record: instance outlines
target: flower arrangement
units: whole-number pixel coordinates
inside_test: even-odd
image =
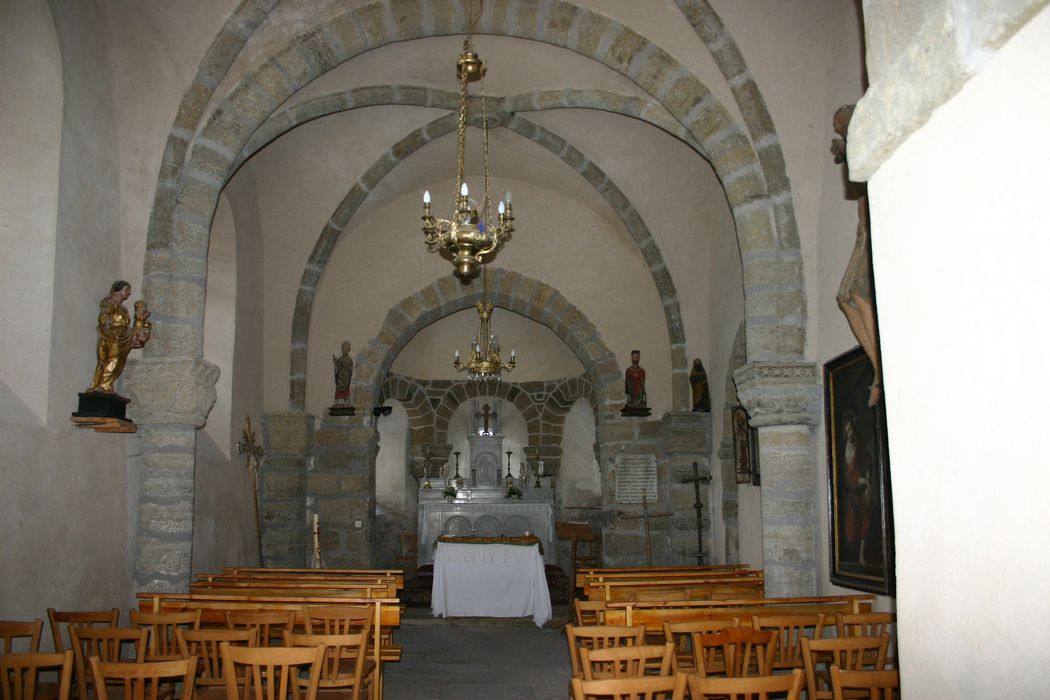
[[[517,486],[512,484],[508,486],[504,496],[505,499],[515,498],[519,500],[523,498],[523,491]]]
[[[442,494],[444,498],[449,499],[454,499],[457,495],[458,492],[456,487],[451,484],[446,484],[443,490]]]

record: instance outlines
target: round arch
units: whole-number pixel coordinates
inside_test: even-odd
[[[703,148],[724,186],[735,219],[744,275],[746,325],[750,360],[789,360],[803,357],[806,317],[801,258],[797,236],[780,235],[763,165],[747,137],[701,81],[662,49],[618,21],[565,0],[493,0],[487,3],[476,32],[530,39],[566,48],[591,58],[624,75],[657,99]],[[424,13],[421,2],[380,0],[332,16],[311,31],[297,37],[243,79],[206,119],[189,148],[189,156],[176,174],[174,204],[169,214],[154,211],[148,238],[144,282],[147,296],[155,303],[157,325],[167,326],[149,350],[150,356],[200,356],[202,344],[203,295],[206,279],[206,254],[211,218],[222,186],[239,151],[256,128],[283,102],[313,79],[362,52],[397,41],[463,33],[468,19],[459,3],[429,2]]]
[[[617,417],[622,404],[622,381],[615,356],[604,343],[597,328],[557,290],[543,282],[500,268],[489,269],[488,300],[499,307],[522,315],[550,328],[567,344],[582,364],[597,396],[596,416],[600,423]],[[381,327],[355,359],[355,369],[350,392],[350,400],[360,413],[367,407],[376,405],[389,369],[397,355],[418,331],[445,316],[473,306],[482,299],[483,289],[479,278],[466,285],[446,275],[412,296],[407,297],[390,309]],[[522,412],[528,422],[533,412],[539,418],[539,408],[534,406]],[[459,401],[465,400],[467,391],[463,388]]]

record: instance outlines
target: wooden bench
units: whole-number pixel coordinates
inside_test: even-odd
[[[616,601],[719,600],[762,598],[764,594],[764,577],[762,572],[731,572],[725,576],[716,574],[698,577],[643,578],[620,580],[592,581],[584,587],[585,597],[590,600]]]
[[[225,567],[220,574],[198,574],[195,578],[214,576],[233,577],[240,579],[256,578],[263,579],[297,580],[310,579],[354,579],[363,577],[392,578],[396,581],[398,590],[402,590],[404,586],[404,571],[400,569],[332,569],[286,568],[230,567]]]
[[[730,616],[749,621],[753,615],[771,614],[822,613],[833,618],[836,613],[870,612],[875,596],[870,594],[853,595],[698,601],[670,600],[666,601],[616,601],[607,603],[605,610],[605,625],[646,625],[647,631],[663,630],[663,623],[706,619],[712,616]]]
[[[363,581],[342,580],[292,581],[270,579],[256,580],[213,580],[194,580],[190,585],[190,592],[196,594],[217,593],[231,595],[257,595],[270,596],[301,595],[311,597],[334,596],[364,598],[393,598],[398,596],[394,579]]]

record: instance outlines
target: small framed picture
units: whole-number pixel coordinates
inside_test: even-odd
[[[858,347],[829,361],[824,367],[824,394],[828,469],[830,570],[831,581],[838,585],[891,596],[894,589],[893,535],[888,450],[884,399],[872,407],[867,406],[874,375],[871,361]]]

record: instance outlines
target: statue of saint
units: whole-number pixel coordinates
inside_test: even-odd
[[[114,393],[113,384],[123,371],[129,351],[133,348],[141,348],[149,338],[150,329],[152,325],[148,320],[149,313],[144,302],[140,301],[135,304],[136,316],[134,323],[124,303],[131,295],[131,286],[127,281],[119,280],[111,284],[110,293],[99,302],[97,357],[97,363],[92,382],[86,393]]]
[[[711,401],[707,373],[700,358],[695,358],[692,367],[689,377],[691,387],[692,399],[692,411],[697,412],[711,412]]]
[[[840,309],[846,317],[848,325],[873,366],[874,378],[869,391],[868,406],[875,406],[882,397],[882,377],[872,275],[867,199],[866,188],[858,198],[858,222],[854,247],[839,287],[836,300]],[[855,106],[848,105],[839,108],[833,118],[833,128],[841,137],[832,140],[831,151],[835,163],[843,163],[846,159],[846,143],[849,123]]]
[[[344,341],[341,348],[342,354],[339,356],[333,356],[335,384],[336,384],[335,397],[335,403],[338,405],[347,404],[350,396],[350,389],[353,367],[353,359],[350,357],[351,345],[350,341]]]
[[[646,376],[645,371],[639,364],[640,358],[640,350],[631,350],[631,365],[625,370],[625,392],[627,395],[627,407],[632,408],[641,408],[647,406],[647,400],[645,388],[645,380]]]

